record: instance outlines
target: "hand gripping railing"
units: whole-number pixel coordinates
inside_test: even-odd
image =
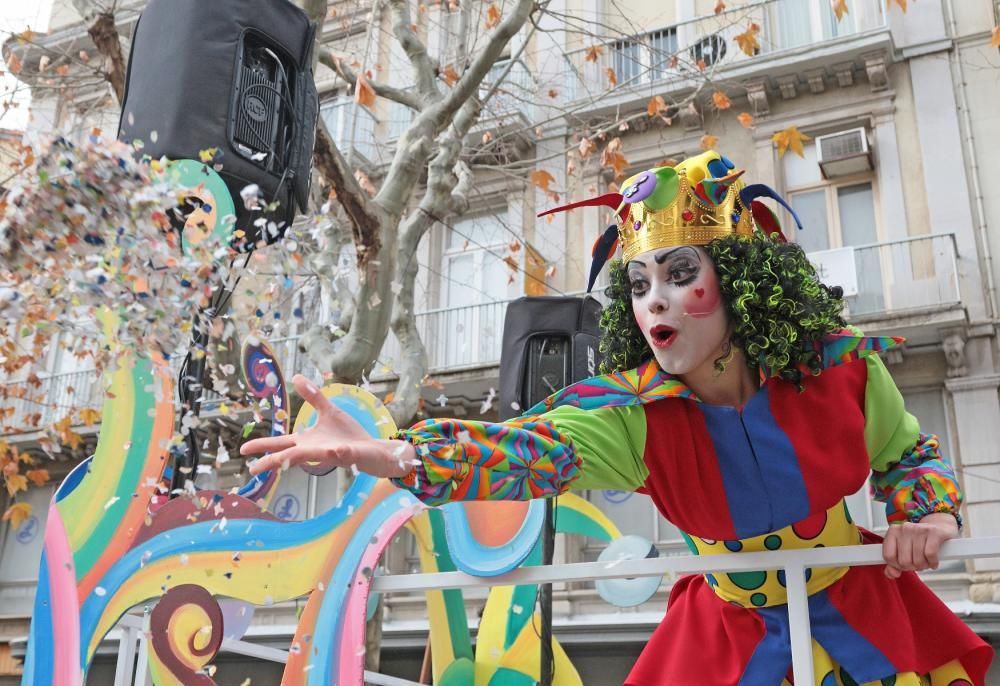
[[[786,577],[794,679],[797,684],[813,683],[812,643],[806,587],[805,569],[816,567],[874,565],[883,563],[881,545],[858,545],[768,552],[739,553],[704,556],[684,556],[610,562],[573,563],[543,567],[521,567],[501,576],[488,578],[476,577],[460,572],[376,576],[372,584],[372,591],[381,593],[422,591],[446,588],[465,588],[596,580],[601,579],[661,576],[669,572],[677,574],[754,571],[784,569]],[[942,545],[939,556],[941,560],[950,560],[989,557],[1000,557],[1000,537],[954,539]]]
[[[883,564],[882,547],[875,544],[779,551],[695,556],[662,557],[650,559],[578,563],[544,566],[522,567],[500,576],[478,577],[459,572],[446,572],[376,576],[372,582],[372,592],[387,593],[414,592],[452,588],[478,588],[495,586],[590,581],[601,579],[626,578],[717,572],[725,573],[783,569],[786,577],[794,683],[813,684],[812,646],[805,574],[806,567],[853,566]],[[133,683],[133,673],[138,679],[137,684],[143,684],[146,661],[142,618],[127,614],[118,623],[122,633],[116,686]],[[942,545],[939,556],[941,561],[991,557],[1000,557],[1000,537],[954,539]],[[221,650],[278,662],[286,662],[288,652],[247,642],[226,639]],[[379,686],[419,686],[416,682],[366,671],[365,682]],[[138,674],[134,673],[133,661],[138,653]]]

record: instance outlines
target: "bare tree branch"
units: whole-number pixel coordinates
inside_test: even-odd
[[[428,180],[426,189],[419,206],[404,222],[400,236],[397,275],[399,290],[390,324],[401,346],[402,359],[395,366],[400,378],[393,399],[387,406],[399,426],[407,424],[418,411],[420,399],[420,389],[426,376],[428,365],[427,353],[417,329],[414,308],[415,281],[418,269],[416,254],[420,241],[435,221],[443,221],[453,213],[466,211],[468,204],[467,194],[472,185],[472,173],[460,158],[464,137],[478,118],[481,105],[473,99],[466,102],[447,131],[440,138],[438,152],[428,166]]]
[[[123,103],[125,88],[126,62],[121,46],[114,15],[112,11],[105,11],[96,15],[94,23],[89,27],[88,32],[99,53],[109,61],[109,71],[105,72],[105,77],[112,87],[119,103]]]
[[[517,0],[514,11],[499,24],[483,48],[473,58],[470,65],[453,88],[444,98],[437,113],[440,122],[439,128],[443,127],[467,100],[476,96],[480,85],[492,66],[496,63],[510,39],[517,33],[527,20],[536,0]]]
[[[406,53],[413,67],[418,91],[425,102],[432,102],[441,99],[441,94],[437,86],[438,65],[428,54],[426,47],[411,28],[412,24],[408,0],[390,0],[392,15],[393,32]]]
[[[314,160],[317,168],[336,191],[338,201],[343,207],[350,221],[358,252],[358,267],[364,271],[367,262],[377,256],[380,247],[378,210],[373,205],[354,176],[342,154],[332,140],[321,118],[318,122],[314,151]]]
[[[423,103],[420,97],[410,92],[384,84],[370,81],[369,83],[376,95],[404,105],[414,110],[418,111],[422,109]],[[342,59],[329,49],[320,51],[319,61],[332,70],[341,78],[353,87],[356,87],[357,75]]]

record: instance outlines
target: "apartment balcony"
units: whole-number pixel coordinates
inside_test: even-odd
[[[469,143],[476,147],[489,147],[487,138],[495,141],[510,137],[510,143],[524,152],[533,142],[533,137],[528,134],[534,119],[539,86],[525,63],[518,59],[512,63],[508,60],[501,60],[492,66],[480,85],[478,98],[486,99],[478,121],[468,135]],[[492,94],[494,84],[498,84]]]
[[[365,107],[355,102],[352,96],[339,96],[320,104],[320,116],[337,147],[348,161],[356,166],[365,166],[371,169],[382,161],[382,155],[376,143],[376,130],[377,122],[374,115]]]
[[[964,324],[966,320],[959,283],[955,237],[953,233],[942,233],[813,253],[809,255],[824,282],[844,287],[847,304],[846,318],[869,333],[890,333],[903,336],[913,345],[932,344],[940,341],[940,329]]]
[[[849,87],[859,75],[866,74],[874,91],[888,87],[885,68],[893,47],[883,0],[853,0],[848,3],[850,12],[837,22],[828,0],[760,0],[741,4],[730,3],[730,9],[627,37],[617,37],[602,43],[582,47],[565,54],[567,80],[577,112],[602,113],[645,106],[651,96],[688,93],[709,78],[731,94],[749,93],[753,114],[766,114],[768,92],[779,92],[782,98],[789,99],[808,89],[816,94],[831,86]],[[760,47],[750,56],[734,40],[753,23],[760,27],[756,37]],[[616,75],[617,87],[609,89],[609,69]]]
[[[38,380],[33,382],[21,381],[3,384],[0,397],[0,436],[13,434],[13,430],[31,436],[67,416],[71,416],[73,428],[80,430],[80,410],[101,410],[105,396],[98,371],[91,369],[78,371],[40,375]],[[268,341],[287,379],[295,372],[308,371],[311,365],[306,355],[298,351],[298,335]],[[221,394],[205,389],[200,396],[202,413],[208,415],[218,411],[220,404],[225,400]],[[179,376],[184,357],[178,356],[171,360],[170,365],[175,381]]]

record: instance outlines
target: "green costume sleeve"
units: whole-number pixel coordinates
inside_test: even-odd
[[[889,522],[919,521],[922,517],[934,512],[946,512],[954,515],[961,526],[959,511],[962,500],[961,489],[952,466],[940,454],[938,437],[921,433],[917,419],[905,410],[902,396],[881,360],[876,356],[865,357],[868,368],[868,377],[865,400],[865,437],[872,468],[871,487],[875,499],[886,503],[886,515]]]
[[[898,461],[918,443],[920,428],[916,418],[905,410],[903,398],[882,361],[877,355],[864,358],[867,368],[868,376],[865,397],[865,427],[864,434],[872,469],[878,471],[886,471],[890,465]]]
[[[570,485],[573,490],[596,489],[612,489],[626,491],[634,491],[644,483],[649,473],[644,462],[646,431],[645,413],[641,405],[584,410],[570,406],[563,406],[548,412],[543,416],[551,421],[560,431],[571,439],[576,453],[582,462],[582,475]]]

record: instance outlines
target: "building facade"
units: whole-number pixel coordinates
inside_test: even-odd
[[[1000,536],[1000,350],[997,337],[1000,234],[1000,195],[988,192],[988,180],[1000,175],[1000,158],[989,152],[1000,138],[1000,53],[990,44],[992,28],[1000,23],[1000,3],[993,0],[923,0],[902,8],[882,0],[847,0],[848,14],[838,21],[828,0],[733,1],[718,15],[713,0],[552,0],[537,32],[523,31],[491,74],[509,70],[506,84],[488,105],[473,134],[477,140],[510,140],[501,163],[472,159],[477,189],[468,213],[435,227],[419,248],[418,321],[436,384],[425,392],[427,413],[494,419],[505,305],[523,294],[575,294],[584,290],[591,244],[607,218],[591,207],[538,222],[533,217],[555,201],[528,179],[532,169],[548,170],[561,200],[586,198],[616,182],[613,172],[580,154],[580,138],[610,122],[619,122],[597,146],[620,137],[627,174],[700,152],[706,135],[755,181],[770,184],[792,203],[807,228],[789,239],[800,242],[830,282],[841,284],[848,295],[848,320],[870,333],[903,335],[908,342],[885,360],[923,430],[939,434],[966,490],[965,534]],[[590,584],[562,584],[555,587],[555,633],[589,684],[619,683],[663,613],[671,582],[666,579],[650,602],[627,610],[606,605]],[[359,106],[332,72],[320,70],[321,117],[350,162],[377,183],[410,116],[406,108],[380,98],[372,111]],[[16,530],[0,526],[0,646],[16,652],[29,620],[49,486],[29,492],[35,515]],[[924,575],[931,587],[978,633],[1000,646],[1000,559],[952,563]],[[410,77],[403,52],[362,6],[333,2],[323,34],[331,46],[377,68],[375,79],[403,87]],[[426,613],[420,596],[394,596],[384,603],[382,671],[416,679],[427,641]],[[665,555],[687,554],[678,532],[642,495],[603,490],[586,495],[625,532],[645,536]],[[37,128],[117,126],[118,111],[102,89],[67,102],[37,90],[33,106]],[[335,475],[319,478],[292,471],[283,479],[273,509],[281,517],[302,520],[333,505],[342,486]],[[51,413],[86,396],[97,383],[92,370],[74,368],[74,356],[53,351],[44,380]],[[443,65],[455,58],[457,25],[454,8],[445,3],[414,10],[421,36]],[[288,648],[298,607],[291,603],[258,610],[247,640]],[[53,46],[85,46],[86,28],[68,2],[55,1],[46,41]],[[391,547],[384,564],[393,574],[419,569],[415,543],[407,533]],[[856,520],[877,532],[885,527],[884,509],[863,490],[849,499]],[[295,327],[278,332],[287,370],[308,368]],[[374,390],[391,391],[396,343],[390,338],[371,377]],[[582,539],[557,542],[557,561],[595,560],[600,549]],[[802,156],[778,153],[772,137],[793,125],[809,137]],[[236,459],[202,480],[225,489],[246,475]],[[758,49],[747,55],[733,41],[751,22],[759,26]],[[125,43],[142,4],[125,4],[117,17]],[[95,680],[114,666],[115,643],[109,639],[92,673]],[[709,98],[690,95],[706,85],[731,99],[731,109],[713,107]],[[685,105],[652,117],[645,112],[655,96]],[[486,596],[472,593],[467,610],[473,626]],[[216,430],[235,456],[236,424]],[[3,437],[29,451],[38,436],[23,434]],[[73,458],[49,467],[56,481],[73,465]],[[698,67],[699,74],[678,68],[673,56]],[[753,117],[749,128],[737,121],[737,111]],[[233,674],[249,666],[232,657]],[[97,429],[89,427],[79,457]],[[263,675],[279,665],[253,665]],[[994,667],[990,683],[1000,684],[1000,669]]]

